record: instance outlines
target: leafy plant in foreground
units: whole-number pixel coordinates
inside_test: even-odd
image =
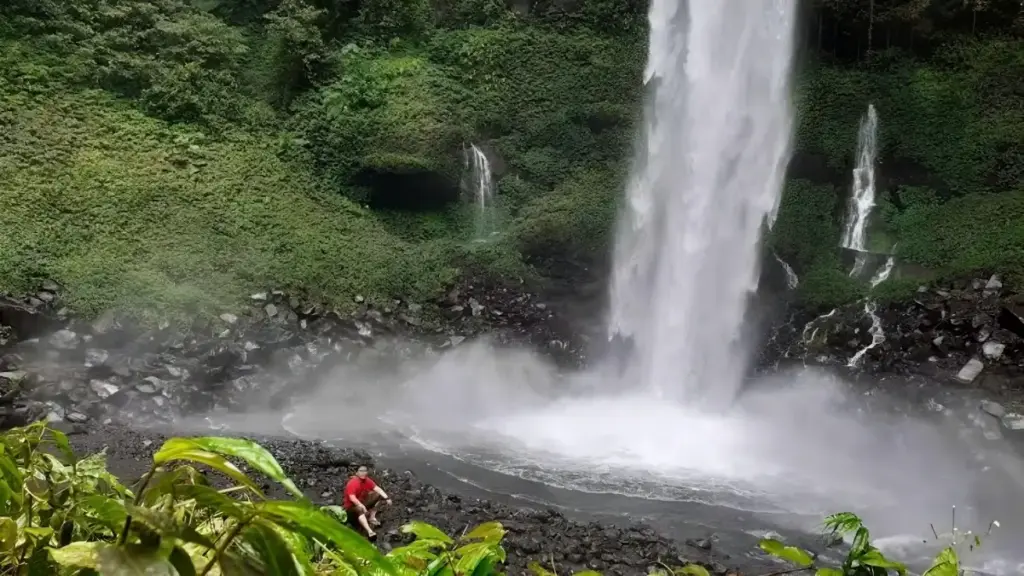
[[[801,569],[815,572],[815,576],[887,576],[893,572],[901,576],[905,576],[907,569],[904,564],[889,559],[879,550],[871,544],[869,531],[858,516],[850,512],[841,512],[827,517],[824,526],[827,536],[833,540],[851,537],[850,549],[839,567],[819,566],[811,552],[792,546],[788,546],[778,540],[769,538],[760,540],[760,548],[769,554],[797,565]],[[931,566],[922,576],[959,576],[962,572],[957,548],[966,542],[971,549],[981,544],[980,536],[956,531],[954,515],[954,525],[949,545],[945,546],[934,559]],[[998,522],[993,522],[989,528],[998,527]]]

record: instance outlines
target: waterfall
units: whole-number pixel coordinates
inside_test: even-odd
[[[465,167],[468,172],[470,179],[468,186],[477,205],[477,211],[475,219],[477,240],[484,240],[495,233],[493,198],[493,181],[490,161],[481,149],[476,144],[470,144],[465,151]]]
[[[857,352],[849,361],[847,367],[857,367],[865,354],[886,340],[880,317],[876,314],[877,308],[877,304],[872,301],[866,301],[864,309],[864,313],[870,318],[871,324],[869,332],[873,340],[867,346]]]
[[[871,212],[875,204],[875,163],[877,155],[877,130],[878,122],[877,113],[873,105],[869,104],[866,114],[861,118],[858,135],[857,153],[857,162],[853,172],[853,184],[847,217],[841,242],[843,248],[864,252],[867,248],[867,231]],[[862,254],[858,254],[851,276],[859,273],[866,260]]]
[[[783,269],[786,275],[787,282],[787,286],[791,291],[799,286],[799,279],[792,267],[786,262],[776,253],[772,252],[773,256]]]
[[[645,77],[652,92],[645,114],[645,131],[627,189],[627,201],[620,220],[611,283],[609,332],[633,340],[635,353],[631,363],[635,381],[654,394],[689,403],[705,402],[719,405],[733,400],[750,355],[741,349],[741,331],[751,287],[757,284],[760,231],[773,221],[778,205],[791,136],[790,81],[797,11],[795,0],[690,0],[653,0],[650,11],[650,45]]]
[[[878,270],[871,280],[870,283],[871,289],[888,279],[892,272],[895,264],[894,256],[890,255],[881,269]]]

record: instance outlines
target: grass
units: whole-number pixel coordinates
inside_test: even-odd
[[[71,307],[88,316],[112,307],[142,314],[196,313],[236,305],[250,292],[271,286],[302,290],[337,305],[349,304],[354,295],[419,298],[435,293],[456,276],[450,262],[454,246],[452,237],[409,242],[390,232],[380,218],[338,194],[322,190],[313,174],[280,158],[278,138],[237,132],[214,141],[148,117],[100,91],[36,97],[6,94],[0,101],[0,148],[6,151],[0,161],[0,250],[0,290],[30,291],[43,279],[52,278],[65,285]]]

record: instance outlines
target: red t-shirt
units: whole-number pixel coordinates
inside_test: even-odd
[[[376,487],[375,482],[370,478],[361,479],[357,477],[352,477],[347,483],[344,490],[343,501],[343,508],[349,509],[355,506],[350,497],[354,495],[362,503],[366,498]]]

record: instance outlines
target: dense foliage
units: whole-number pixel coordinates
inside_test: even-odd
[[[168,439],[155,453],[149,472],[130,490],[106,470],[103,453],[78,459],[64,434],[41,423],[4,432],[0,439],[0,575],[77,574],[177,576],[251,574],[310,576],[315,574],[416,576],[497,575],[507,555],[501,545],[505,531],[499,522],[487,522],[454,539],[433,526],[413,520],[401,529],[414,538],[386,555],[345,524],[345,511],[336,506],[318,507],[306,498],[268,451],[252,441],[232,438],[202,437]],[[885,576],[891,572],[904,576],[906,569],[871,546],[868,531],[853,514],[832,515],[825,523],[832,536],[852,535],[853,543],[843,564],[838,568],[818,566],[810,553],[767,538],[761,542],[763,551],[825,576]],[[959,562],[955,546],[949,546],[938,557],[926,576],[959,576]],[[278,484],[294,497],[289,500],[268,500],[259,482],[243,470],[248,469]],[[660,575],[709,576],[705,567],[694,564],[660,571]],[[215,486],[197,464],[230,481],[228,487]],[[537,576],[553,576],[549,568],[535,563],[530,567]]]
[[[49,278],[67,285],[71,305],[88,315],[112,307],[157,314],[215,310],[270,284],[346,306],[357,293],[372,298],[426,299],[438,293],[467,267],[513,279],[532,275],[531,265],[566,257],[587,262],[606,253],[641,111],[647,3],[639,0],[564,1],[467,0],[12,0],[0,5],[0,227],[18,233],[0,235],[0,290],[24,291]],[[856,298],[866,288],[847,279],[835,250],[848,192],[858,118],[870,101],[881,115],[880,208],[871,243],[882,251],[898,243],[900,257],[931,276],[996,271],[1024,280],[1020,221],[1024,213],[1024,116],[1020,104],[1024,68],[1019,3],[900,0],[818,0],[804,22],[807,57],[798,75],[796,154],[778,225],[769,242],[801,274],[803,295],[814,304]],[[462,150],[471,142],[483,145],[493,161],[502,234],[484,246],[473,242],[472,209],[461,199]]]

